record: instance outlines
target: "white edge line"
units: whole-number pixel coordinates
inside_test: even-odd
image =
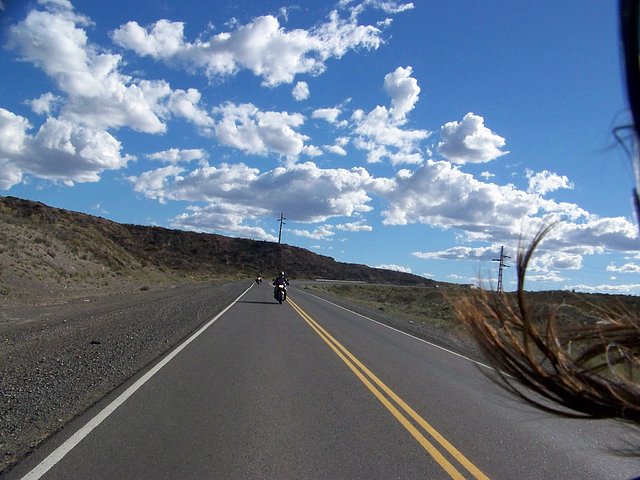
[[[413,335],[378,321],[354,311],[313,294],[302,290],[296,289],[299,291],[306,294],[323,301],[343,310],[394,331],[439,349],[468,361],[477,365],[491,370],[496,371],[494,367],[488,365],[463,355]]]
[[[26,475],[20,480],[38,480],[76,446],[121,405],[186,347],[232,307],[243,296],[253,287],[253,282],[249,287],[230,304],[180,345],[173,350],[157,364],[134,383],[63,443],[58,447]]]

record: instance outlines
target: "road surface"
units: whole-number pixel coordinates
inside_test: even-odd
[[[290,288],[289,300],[281,306],[273,300],[270,284],[254,285],[182,345],[78,418],[7,474],[8,479],[289,479],[570,479],[630,479],[640,475],[640,461],[612,451],[627,446],[631,433],[615,423],[557,419],[530,409],[503,394],[485,375],[491,370],[464,357],[392,329],[319,298],[303,289]]]

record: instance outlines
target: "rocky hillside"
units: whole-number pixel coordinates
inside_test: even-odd
[[[433,281],[414,275],[351,264],[336,262],[333,258],[316,254],[305,249],[263,241],[232,238],[219,235],[188,232],[163,228],[121,224],[98,217],[50,207],[40,203],[12,197],[0,197],[0,302],[7,303],[32,298],[35,293],[42,302],[61,296],[86,295],[108,289],[148,288],[153,285],[177,281],[251,277],[260,272],[268,278],[283,268],[292,279],[306,279],[325,278],[387,284],[412,285],[432,285]]]

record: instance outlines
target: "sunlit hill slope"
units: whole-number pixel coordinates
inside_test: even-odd
[[[156,227],[121,224],[99,217],[50,207],[41,203],[7,196],[0,198],[0,301],[13,301],[70,295],[86,295],[104,290],[144,288],[168,282],[252,278],[260,272],[268,280],[283,268],[292,279],[331,279],[402,285],[435,285],[433,281],[414,275],[341,262],[298,247],[270,242],[226,237],[221,235],[189,232]]]

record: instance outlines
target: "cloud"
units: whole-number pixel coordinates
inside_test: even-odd
[[[464,277],[457,274],[448,274],[447,277],[448,278],[455,281],[456,280],[469,280]]]
[[[391,97],[392,106],[390,113],[394,119],[403,119],[414,107],[419,98],[420,89],[416,79],[411,77],[412,71],[411,67],[404,68],[399,66],[395,71],[386,75],[384,81],[384,88],[387,94]]]
[[[372,8],[379,9],[388,14],[394,14],[410,10],[414,8],[414,3],[400,3],[395,1],[381,0],[365,0],[353,6],[349,7],[350,12],[350,16],[353,20],[360,15],[368,8]],[[352,0],[340,0],[339,4],[344,7],[346,7],[353,3]]]
[[[389,270],[399,272],[408,273],[412,273],[412,272],[411,268],[407,267],[405,267],[393,264],[380,264],[372,267],[375,268]]]
[[[633,284],[611,285],[604,284],[591,286],[582,284],[577,284],[563,287],[567,290],[572,290],[591,293],[598,293],[607,292],[613,294],[622,294],[627,295],[634,294],[640,290],[640,284]]]
[[[223,144],[252,154],[265,155],[269,153],[276,153],[294,161],[302,153],[308,137],[295,130],[304,123],[304,117],[299,114],[290,114],[286,112],[261,111],[252,104],[239,104],[227,103],[221,106],[214,108],[213,112],[215,120],[214,131],[217,139]]]
[[[167,193],[171,177],[177,181],[183,178],[180,175],[184,172],[184,168],[173,165],[145,172],[138,176],[131,176],[127,179],[134,184],[134,191],[141,193],[150,198],[156,199],[165,204],[167,197],[171,197]]]
[[[544,244],[549,249],[559,248],[568,249],[579,247],[581,250],[593,253],[601,253],[603,249],[625,252],[638,251],[638,227],[624,217],[609,217],[603,218],[593,215],[589,215],[583,223],[561,222],[550,232]]]
[[[131,49],[140,55],[167,59],[171,58],[186,48],[184,40],[184,22],[172,22],[162,18],[147,30],[142,27],[135,22],[129,22],[117,29],[112,34],[112,40],[117,44],[125,48]]]
[[[167,110],[174,115],[185,119],[202,128],[212,127],[214,123],[213,119],[207,114],[205,110],[198,105],[201,99],[201,95],[198,90],[191,88],[186,91],[182,90],[176,90],[171,93],[168,99],[167,106]]]
[[[579,270],[583,268],[583,256],[578,253],[573,253],[565,251],[546,251],[542,250],[537,252],[535,256],[530,261],[528,270],[531,272],[549,272],[553,269],[572,270]]]
[[[354,132],[356,136],[353,143],[357,148],[368,151],[368,163],[378,163],[385,157],[400,163],[406,158],[415,159],[414,154],[420,155],[418,148],[419,142],[428,137],[429,133],[425,130],[406,130],[402,128],[403,122],[397,122],[386,107],[378,106],[368,113],[357,109],[351,117],[355,124]]]
[[[545,271],[538,274],[529,274],[525,277],[527,282],[560,282],[565,281],[565,278],[561,276],[558,272],[554,271]]]
[[[552,274],[554,269],[575,270],[583,268],[583,255],[601,254],[607,251],[631,252],[637,250],[638,236],[637,227],[627,219],[620,217],[599,218],[573,204],[553,202],[535,194],[518,190],[511,185],[503,186],[481,182],[447,162],[430,160],[413,172],[401,170],[391,182],[376,182],[377,193],[387,201],[388,207],[382,211],[383,223],[389,225],[402,225],[417,223],[445,229],[454,228],[464,233],[464,240],[491,243],[490,251],[485,248],[458,247],[438,252],[413,252],[414,256],[425,259],[446,258],[468,259],[496,255],[500,245],[508,245],[511,252],[517,252],[519,245],[528,245],[527,238],[543,226],[558,222],[539,247],[531,265],[531,271]]]
[[[70,3],[41,3],[47,10],[32,10],[23,21],[9,28],[8,33],[8,47],[18,49],[25,60],[29,61],[41,68],[50,76],[56,78],[63,85],[69,86],[77,84],[78,88],[90,89],[96,87],[88,73],[87,69],[91,56],[96,54],[87,49],[88,42],[85,30],[76,26],[89,26],[93,23],[86,17],[75,13]],[[84,86],[77,81],[84,77],[87,82]]]
[[[529,185],[527,191],[531,193],[536,193],[541,195],[561,189],[573,189],[574,187],[573,183],[569,181],[566,176],[561,176],[555,173],[550,172],[546,170],[536,173],[529,169],[526,169],[526,176],[529,181]]]
[[[203,202],[222,202],[248,209],[254,206],[257,198],[269,198],[269,203],[260,208],[272,217],[284,210],[291,221],[314,223],[325,222],[332,217],[349,217],[372,210],[372,194],[389,203],[388,208],[382,212],[384,224],[422,223],[437,227],[460,229],[469,241],[491,242],[489,247],[460,247],[438,252],[415,252],[414,256],[421,258],[492,258],[498,255],[500,245],[508,244],[515,253],[527,225],[534,231],[553,218],[566,217],[549,234],[531,265],[534,272],[551,273],[553,269],[582,269],[582,257],[607,250],[632,251],[636,248],[637,234],[635,226],[624,218],[598,218],[571,204],[559,204],[513,187],[480,182],[447,162],[430,160],[413,172],[406,170],[399,171],[393,179],[373,178],[364,168],[342,169],[322,169],[310,162],[277,168],[263,172],[242,164],[212,166],[204,164],[189,173],[176,169],[160,169],[132,178],[136,190],[151,198]],[[369,230],[361,221],[336,225],[337,230]],[[323,236],[320,232],[299,231],[301,235]]]
[[[358,220],[360,221],[334,225],[337,230],[353,232],[368,232],[373,231],[373,227],[364,223],[364,220]]]
[[[45,72],[67,96],[60,113],[62,119],[82,124],[97,129],[117,128],[126,126],[138,131],[148,133],[163,133],[166,127],[157,114],[162,107],[160,102],[171,94],[169,85],[162,81],[135,80],[118,72],[121,56],[102,52],[95,46],[89,43],[84,27],[91,25],[91,20],[74,12],[69,2],[48,2],[44,4],[46,10],[32,10],[23,21],[8,29],[8,47],[17,50],[24,60],[34,64]]]
[[[22,181],[24,174],[30,174],[55,182],[61,182],[67,185],[72,185],[76,182],[97,182],[104,170],[116,170],[125,167],[134,157],[121,154],[121,143],[105,131],[77,125],[63,120],[49,118],[33,137],[26,132],[31,126],[27,120],[0,107],[0,158],[4,166],[4,174],[0,174],[0,185],[7,190]]]
[[[55,95],[50,92],[47,92],[39,97],[28,102],[32,109],[34,113],[42,115],[50,115],[52,111],[60,102],[60,97]]]
[[[309,98],[309,88],[307,82],[299,81],[292,90],[292,94],[295,100],[300,101],[305,100]]]
[[[318,157],[322,155],[323,153],[322,149],[312,145],[307,145],[302,148],[302,153],[310,157]]]
[[[115,170],[125,167],[133,157],[120,155],[121,143],[105,131],[77,125],[64,121],[50,118],[46,121],[30,144],[30,157],[22,160],[25,170],[42,178],[63,182],[70,185],[74,182],[97,182],[100,178],[100,173],[106,170]]]
[[[262,173],[257,169],[241,164],[222,164],[218,166],[202,166],[183,176],[181,170],[170,167],[147,172],[137,177],[130,178],[136,190],[150,198],[207,202],[223,202],[243,208],[253,207],[259,199],[269,199],[262,208],[270,217],[285,211],[289,220],[301,222],[323,222],[332,217],[351,216],[358,212],[368,212],[373,208],[368,204],[371,200],[367,192],[376,181],[363,168],[341,169],[321,169],[311,162],[282,167]]]
[[[190,162],[196,160],[202,160],[206,159],[208,155],[206,151],[201,149],[179,149],[174,148],[167,150],[146,155],[147,158],[173,164],[184,162]]]
[[[413,172],[399,171],[391,184],[385,184],[387,190],[379,192],[390,202],[388,208],[382,212],[385,225],[401,225],[413,223],[422,223],[445,228],[454,227],[469,231],[502,232],[518,236],[520,218],[536,215],[543,207],[538,197],[518,190],[511,186],[499,186],[494,184],[481,182],[448,162],[429,160]]]
[[[419,88],[416,80],[410,77],[412,71],[411,67],[404,68],[400,67],[385,77],[384,86],[392,101],[392,107],[377,106],[371,111],[367,113],[360,109],[355,110],[351,118],[354,124],[353,132],[355,136],[354,144],[357,148],[368,151],[367,162],[376,164],[386,158],[394,165],[405,164],[421,164],[423,159],[419,146],[421,141],[429,136],[430,132],[423,130],[411,130],[403,128],[407,121],[406,114],[413,109],[415,103],[418,99]]]
[[[280,25],[279,20],[271,15],[261,16],[244,25],[235,24],[232,30],[190,42],[184,38],[184,24],[163,19],[145,28],[134,22],[129,22],[112,32],[112,41],[126,49],[133,50],[139,55],[165,61],[173,66],[182,66],[187,69],[203,71],[209,78],[235,75],[242,70],[247,70],[262,78],[263,86],[272,87],[285,83],[292,83],[296,76],[301,74],[320,75],[326,68],[326,61],[332,58],[340,58],[350,51],[358,49],[377,49],[383,42],[381,28],[371,25],[358,25],[356,17],[349,20],[340,18],[339,12],[333,10],[325,22],[309,30],[299,29],[288,31]]]
[[[76,14],[69,2],[45,2],[45,10],[32,10],[24,20],[9,29],[9,47],[18,51],[24,59],[43,69],[65,96],[46,93],[30,102],[34,112],[50,114],[53,106],[59,107],[59,119],[102,130],[115,129],[126,127],[142,133],[157,134],[167,132],[166,122],[173,117],[182,118],[196,125],[206,134],[214,122],[200,105],[201,95],[197,89],[172,90],[168,82],[161,80],[136,79],[120,72],[122,56],[109,53],[90,43],[84,27],[91,25],[91,21],[86,17]],[[166,42],[160,46],[167,49],[170,42]]]
[[[466,114],[461,122],[449,122],[442,126],[440,132],[441,140],[438,144],[438,151],[447,159],[455,164],[478,163],[484,163],[495,159],[510,152],[500,150],[505,144],[505,139],[484,126],[484,118],[471,112]]]
[[[28,135],[27,131],[33,127],[27,119],[0,107],[0,157],[11,157],[23,155],[25,150],[28,139]]]
[[[610,272],[629,273],[640,273],[640,265],[633,263],[627,263],[623,265],[619,266],[612,264],[607,266],[606,271]]]
[[[347,156],[347,152],[344,147],[348,145],[350,141],[350,138],[346,136],[342,136],[335,139],[335,145],[326,145],[323,147],[325,151],[341,156]]]
[[[293,229],[289,231],[296,236],[300,236],[316,240],[326,240],[330,238],[336,234],[333,230],[333,226],[329,225],[323,225],[318,227],[312,231],[307,230]]]
[[[331,108],[325,108],[317,109],[312,112],[312,118],[317,119],[322,119],[332,124],[337,124],[337,118],[341,113],[341,109],[336,107]]]
[[[346,156],[347,152],[342,146],[338,145],[328,145],[330,146],[325,146],[324,149],[329,152],[340,156]]]
[[[475,260],[490,261],[497,256],[499,257],[500,247],[498,246],[476,247],[458,246],[444,250],[432,252],[412,252],[412,255],[418,258],[428,260],[432,259],[445,260]]]
[[[539,249],[530,261],[526,280],[534,282],[558,282],[564,280],[556,270],[560,269],[567,270],[580,270],[583,266],[583,258],[581,254],[559,251],[547,251]],[[428,260],[455,260],[487,262],[499,260],[501,245],[495,244],[490,246],[480,247],[457,246],[442,251],[426,252],[413,252],[412,255],[418,258]],[[509,266],[515,265],[518,244],[505,248],[504,253],[507,257],[505,264]]]
[[[9,160],[5,158],[0,157],[0,189],[5,190],[9,189],[15,185],[21,183],[23,179],[23,171]]]
[[[388,206],[382,211],[383,223],[390,225],[401,225],[420,223],[442,228],[456,228],[462,230],[471,239],[493,242],[503,242],[508,239],[516,242],[523,233],[523,226],[534,232],[544,224],[565,219],[549,236],[563,246],[582,245],[582,240],[589,241],[595,247],[604,242],[618,242],[619,250],[634,250],[630,246],[636,239],[636,230],[633,224],[622,218],[598,219],[574,204],[560,203],[545,199],[537,195],[519,190],[512,185],[503,186],[482,182],[448,162],[429,160],[414,171],[402,170],[398,171],[395,178],[375,184],[381,189],[376,192],[386,199]],[[584,233],[585,239],[579,238]]]
[[[224,202],[214,201],[205,207],[197,207],[193,206],[187,207],[187,212],[178,215],[172,219],[171,226],[176,228],[201,232],[216,233],[223,232],[235,237],[247,238],[272,242],[277,241],[277,236],[267,232],[261,226],[248,224],[247,222],[252,222],[257,218],[264,216],[266,212],[262,209],[250,206],[246,207],[235,205],[230,205]]]

